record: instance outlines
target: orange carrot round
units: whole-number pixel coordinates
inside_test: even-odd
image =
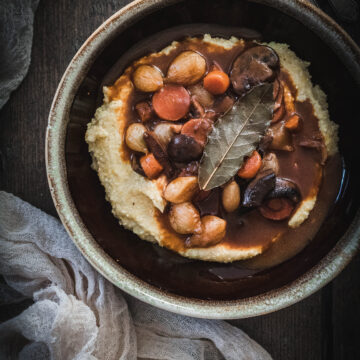
[[[144,171],[146,176],[150,179],[154,179],[155,178],[160,174],[163,169],[163,167],[157,160],[152,153],[148,153],[150,154],[145,155],[140,158],[140,162],[141,166]]]
[[[271,199],[266,203],[259,207],[259,210],[262,215],[266,218],[271,220],[280,221],[290,217],[291,214],[294,208],[294,204],[289,199],[285,198],[274,198],[276,199]]]
[[[222,94],[228,89],[230,82],[228,75],[224,72],[219,70],[213,70],[206,75],[203,81],[204,87],[209,92],[214,95]]]
[[[294,114],[287,120],[285,124],[285,128],[286,128],[291,131],[295,132],[299,130],[301,126],[301,118],[296,114]]]
[[[262,161],[260,154],[255,150],[250,157],[247,158],[238,172],[238,176],[245,179],[250,179],[254,177],[257,173],[261,167]]]
[[[161,118],[165,120],[177,121],[186,115],[189,110],[190,106],[190,96],[187,90],[183,86],[168,84],[163,87],[155,93],[152,99],[152,104],[155,111],[157,115]]]
[[[204,146],[207,139],[207,136],[210,130],[211,130],[212,122],[206,119],[191,119],[184,124],[181,130],[181,134],[183,134],[192,137],[199,143]]]

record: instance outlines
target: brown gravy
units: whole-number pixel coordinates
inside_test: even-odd
[[[187,259],[171,251],[140,239],[131,232],[122,228],[112,214],[110,205],[105,199],[105,194],[96,173],[90,168],[91,160],[84,138],[87,123],[90,115],[84,113],[83,106],[84,101],[88,101],[88,88],[93,86],[93,79],[87,78],[74,102],[70,114],[70,119],[67,132],[65,153],[69,187],[75,204],[84,223],[101,247],[121,266],[142,280],[170,293],[203,299],[232,300],[256,295],[287,284],[312,267],[331,249],[346,229],[354,216],[353,197],[354,185],[339,155],[327,160],[324,170],[324,178],[312,216],[316,221],[309,219],[298,229],[292,231],[291,236],[286,233],[263,254],[253,259],[224,264]],[[98,85],[98,106],[102,101],[102,84],[110,85],[120,75],[124,68],[116,65],[106,74],[102,83]],[[174,38],[169,35],[165,42],[157,47],[155,40],[148,48],[156,52]],[[229,234],[236,234],[236,228],[229,230]],[[306,104],[296,104],[305,107],[302,111],[307,111]],[[315,151],[306,150],[316,156]],[[131,61],[141,56],[133,56]],[[194,34],[189,29],[189,35]],[[256,211],[251,215],[256,217]],[[193,25],[187,27],[193,29]]]
[[[220,191],[213,191],[209,198],[196,204],[200,211],[201,215],[217,215],[227,220],[227,235],[221,243],[232,249],[245,249],[255,247],[263,249],[270,249],[278,242],[284,243],[283,239],[291,237],[296,234],[297,241],[287,242],[287,250],[283,249],[281,259],[286,260],[302,249],[309,242],[309,226],[301,226],[297,229],[290,229],[287,224],[288,220],[278,221],[272,221],[265,218],[256,210],[248,211],[242,214],[236,213],[227,214],[222,208]],[[302,198],[305,199],[317,192],[318,186],[321,182],[324,168],[320,164],[321,157],[319,151],[302,147],[298,144],[305,139],[310,139],[320,133],[318,121],[313,112],[312,104],[308,100],[304,102],[295,102],[295,109],[297,113],[304,121],[300,132],[291,134],[294,150],[290,152],[277,150],[272,150],[278,158],[280,171],[279,176],[289,179],[298,185]],[[246,41],[228,50],[216,45],[202,42],[199,37],[195,43],[185,40],[179,43],[172,52],[151,59],[150,64],[157,66],[165,75],[172,60],[181,52],[187,50],[197,51],[205,57],[209,68],[214,61],[218,63],[225,72],[229,73],[234,59],[247,49],[255,45],[254,41]],[[174,232],[168,223],[168,214],[158,212],[158,220],[163,229],[163,244],[170,249],[181,252],[185,247],[185,241],[187,237]],[[136,114],[135,105],[141,101],[150,99],[149,95],[135,90],[128,103],[128,124],[139,121]],[[312,224],[311,229],[318,229],[323,221],[322,213],[312,211],[306,223]],[[333,176],[333,187],[332,191],[327,192],[324,201],[329,206],[334,200],[339,184],[339,177]],[[296,90],[289,75],[281,69],[278,78],[288,86],[294,97],[296,94]],[[114,86],[110,87],[110,98],[115,99],[123,83],[122,79],[115,81]],[[122,154],[124,161],[129,161],[130,153],[124,141]],[[131,76],[136,66],[132,66],[125,71]],[[268,266],[279,262],[275,256]],[[153,123],[147,124],[148,128],[152,128],[158,119]],[[263,264],[268,263],[263,259]]]

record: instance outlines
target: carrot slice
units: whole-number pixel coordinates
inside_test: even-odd
[[[154,95],[152,99],[152,104],[155,111],[160,118],[167,120],[175,121],[181,119],[186,115],[189,110],[190,106],[190,96],[187,90],[183,86],[168,84],[163,87],[158,91]]]
[[[261,166],[262,162],[262,160],[260,154],[255,150],[250,157],[247,158],[238,172],[238,176],[245,179],[249,179],[255,177]]]
[[[208,73],[203,80],[204,88],[212,94],[215,95],[222,94],[228,89],[230,82],[228,75],[224,72],[219,70],[215,70]]]
[[[193,138],[199,143],[204,146],[207,139],[207,136],[210,130],[211,130],[212,122],[206,119],[191,119],[184,124],[180,133],[189,136]]]
[[[153,179],[157,177],[161,172],[163,170],[163,166],[158,162],[152,153],[148,153],[150,154],[145,155],[140,158],[140,164],[146,175],[149,179]]]
[[[286,128],[291,131],[295,131],[294,132],[299,130],[301,126],[301,118],[296,114],[294,114],[287,120],[285,124],[285,128]]]
[[[290,200],[286,198],[273,198],[275,199],[271,199],[266,203],[259,207],[259,210],[262,215],[263,216],[268,219],[278,221],[283,220],[289,217],[294,209],[294,205],[291,200]]]

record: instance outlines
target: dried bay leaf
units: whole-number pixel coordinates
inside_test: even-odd
[[[209,135],[200,164],[199,171],[199,185],[201,189],[208,190],[222,185],[235,175],[243,163],[245,156],[249,156],[257,146],[269,126],[271,121],[274,102],[273,97],[273,84],[265,84],[256,87],[245,96],[238,100],[230,110],[215,123],[213,129]]]

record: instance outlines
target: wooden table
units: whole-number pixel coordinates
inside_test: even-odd
[[[12,95],[10,100],[0,113],[0,188],[18,196],[52,215],[57,216],[48,188],[45,170],[44,146],[48,112],[57,86],[64,71],[70,60],[87,37],[106,19],[129,1],[125,0],[76,0],[60,0],[56,1],[41,1],[36,14],[35,22],[32,61],[29,72],[22,84]],[[233,321],[232,323],[240,327],[266,348],[275,359],[296,359],[317,360],[360,359],[360,289],[360,256],[357,256],[347,268],[332,282],[320,291],[299,303],[290,307],[272,314],[250,319]],[[14,307],[1,307],[1,320],[15,316],[27,303]],[[351,34],[356,37],[359,33],[350,29]]]

